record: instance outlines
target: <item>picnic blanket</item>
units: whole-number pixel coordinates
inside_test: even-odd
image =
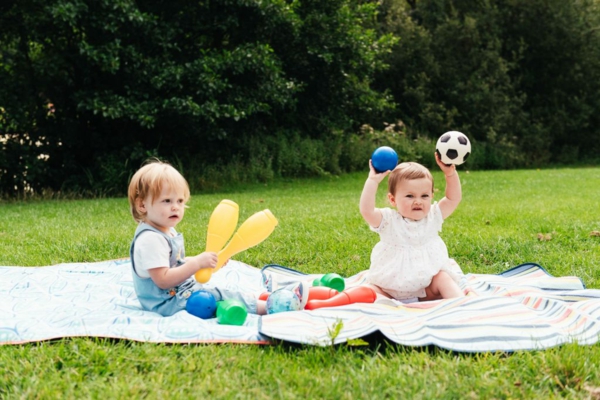
[[[498,275],[478,274],[466,274],[461,285],[472,289],[478,294],[461,298],[404,304],[396,301],[388,301],[372,304],[353,304],[339,307],[269,315],[262,319],[261,333],[270,337],[288,341],[325,346],[363,337],[378,330],[391,341],[408,346],[424,346],[433,345],[450,350],[464,352],[509,351],[543,349],[567,343],[592,344],[599,340],[600,330],[600,290],[587,289],[580,279],[572,276],[554,277],[538,264],[526,263],[508,270]],[[278,266],[268,266],[264,269],[274,276],[274,280],[284,282],[305,279],[300,272]],[[365,282],[366,270],[346,280],[346,287],[359,286]],[[341,322],[342,326],[337,336],[333,337],[334,327]]]
[[[244,326],[219,325],[215,319],[204,320],[183,311],[168,317],[142,310],[133,286],[130,260],[125,259],[95,263],[74,263],[43,267],[0,267],[0,344],[14,344],[68,337],[90,336],[133,340],[137,341],[171,343],[201,343],[219,342],[270,343],[258,331],[259,316],[249,314]],[[210,279],[215,284],[250,292],[263,290],[260,270],[232,260]]]
[[[15,344],[78,336],[103,337],[140,341],[170,343],[218,343],[229,342],[267,344],[277,340],[323,346],[342,343],[380,331],[390,341],[409,346],[433,345],[456,351],[473,352],[541,349],[571,342],[586,344],[597,343],[600,333],[600,290],[586,289],[578,277],[553,277],[541,266],[529,263],[518,266],[498,275],[466,274],[464,282],[479,294],[463,298],[408,304],[397,303],[353,304],[345,306],[259,316],[250,314],[243,326],[219,325],[215,319],[202,320],[183,311],[167,318],[141,309],[133,288],[129,259],[93,263],[73,263],[42,267],[0,267],[0,344]],[[211,283],[257,294],[263,291],[263,273],[279,285],[298,280],[309,282],[323,275],[308,275],[279,265],[267,265],[262,270],[231,259],[228,265],[213,275]],[[346,279],[346,288],[364,284],[365,271]],[[336,324],[342,327],[334,338],[331,333]]]

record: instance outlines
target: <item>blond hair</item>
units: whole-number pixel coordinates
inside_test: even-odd
[[[430,180],[432,184],[432,192],[434,180],[430,171],[424,166],[418,163],[412,162],[403,162],[396,166],[394,170],[390,174],[388,178],[388,192],[395,196],[397,186],[404,180],[410,180],[426,178]]]
[[[183,191],[185,203],[189,200],[190,196],[189,186],[185,178],[173,167],[168,163],[157,160],[151,160],[137,171],[131,179],[128,190],[128,196],[131,214],[136,222],[140,222],[144,220],[144,215],[137,209],[137,199],[146,199],[149,195],[154,203],[157,196],[159,196],[164,186],[167,185],[175,189],[179,189]]]

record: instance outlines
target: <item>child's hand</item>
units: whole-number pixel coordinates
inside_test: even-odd
[[[453,164],[448,165],[443,163],[440,159],[438,154],[439,153],[435,152],[435,156],[436,162],[442,171],[446,176],[450,176],[456,172],[456,166]]]
[[[210,268],[215,268],[218,260],[217,253],[213,252],[204,252],[196,256],[199,268],[199,269]]]
[[[378,184],[388,175],[391,173],[391,170],[386,171],[381,173],[378,173],[373,166],[372,161],[373,160],[369,160],[369,167],[370,169],[368,179],[370,179],[374,181]]]

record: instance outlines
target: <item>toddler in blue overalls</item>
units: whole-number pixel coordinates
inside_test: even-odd
[[[199,270],[205,268],[215,268],[217,261],[217,254],[213,252],[206,252],[190,257],[185,256],[183,236],[174,229],[183,218],[186,204],[190,197],[190,191],[187,181],[177,170],[167,163],[156,161],[145,165],[134,174],[129,185],[128,195],[132,216],[138,224],[130,250],[134,287],[142,307],[146,310],[153,311],[167,317],[186,308],[187,299],[194,291],[203,290],[210,292],[216,300],[235,299],[240,301],[245,305],[248,312],[261,315],[267,313],[265,300],[258,300],[256,296],[249,294],[217,287],[209,283],[200,285],[192,276]]]

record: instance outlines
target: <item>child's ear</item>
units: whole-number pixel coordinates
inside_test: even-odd
[[[140,198],[136,198],[135,203],[136,208],[138,212],[139,213],[143,215],[147,213],[147,210],[144,201],[144,199]]]
[[[391,205],[395,207],[396,205],[395,198],[393,194],[389,193],[387,194],[388,200],[389,201]]]

